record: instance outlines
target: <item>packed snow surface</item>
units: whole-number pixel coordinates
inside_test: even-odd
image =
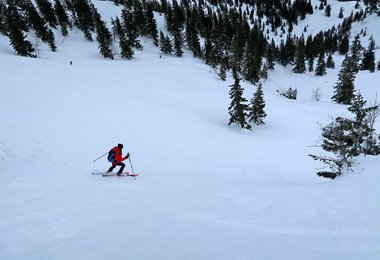
[[[56,32],[58,51],[52,54],[45,45],[41,45],[41,58],[34,59],[15,56],[5,36],[0,36],[0,120],[2,124],[0,131],[0,260],[63,259],[227,259],[380,259],[380,194],[379,157],[359,157],[352,171],[333,181],[320,178],[314,173],[320,165],[307,155],[322,152],[315,145],[321,136],[320,126],[331,122],[331,117],[342,115],[351,116],[345,107],[330,100],[343,56],[333,56],[338,67],[322,77],[315,77],[313,73],[293,74],[290,67],[277,66],[263,86],[265,95],[267,117],[265,125],[253,127],[252,132],[228,125],[229,87],[234,80],[221,81],[213,70],[187,52],[184,58],[162,56],[149,40],[143,38],[144,51],[138,51],[132,61],[102,59],[97,52],[97,44],[86,42],[80,32],[73,30],[68,38],[60,38]],[[90,173],[108,170],[110,165],[105,157],[92,162],[118,143],[124,143],[123,153],[129,152],[134,171],[141,175],[136,178],[105,178]],[[380,72],[371,73],[359,72],[355,85],[369,102],[374,102],[379,89]],[[288,100],[276,92],[290,87],[298,89],[298,100]],[[103,13],[110,16],[117,8],[108,2],[94,1]],[[250,99],[256,87],[243,81],[246,99]],[[318,87],[323,94],[319,102],[312,100],[312,94]],[[126,170],[132,171],[128,159]]]

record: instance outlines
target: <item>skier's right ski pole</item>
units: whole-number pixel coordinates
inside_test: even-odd
[[[98,160],[108,154],[108,152],[103,155],[99,157],[92,162],[94,162]]]

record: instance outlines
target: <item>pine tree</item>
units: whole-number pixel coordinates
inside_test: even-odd
[[[183,49],[183,39],[182,34],[178,31],[177,30],[174,34],[174,52],[177,57],[182,57],[184,52],[183,53],[182,47]]]
[[[275,66],[275,61],[274,63],[275,56],[273,46],[270,44],[268,44],[266,52],[266,63],[265,63],[269,71],[270,70],[274,70]]]
[[[321,76],[326,75],[326,66],[325,62],[324,55],[322,52],[319,56],[317,63],[317,65],[315,69],[315,76]]]
[[[312,55],[308,60],[308,70],[309,72],[313,72],[314,70],[314,58]]]
[[[132,43],[127,39],[126,34],[122,25],[118,17],[116,17],[116,19],[112,21],[113,26],[113,30],[119,39],[119,45],[121,52],[121,58],[132,59],[134,54]]]
[[[352,121],[348,119],[342,117],[338,117],[326,126],[322,127],[322,139],[321,148],[325,151],[334,155],[330,156],[323,155],[319,156],[313,155],[309,155],[315,160],[321,161],[326,164],[327,164],[331,171],[321,171],[316,174],[320,176],[333,179],[343,174],[343,171],[351,168],[352,164],[352,156],[356,151],[356,147],[354,146],[355,140],[351,133],[352,127]]]
[[[55,44],[55,38],[54,34],[51,29],[47,27],[44,20],[42,19],[33,5],[34,4],[29,4],[27,7],[27,11],[29,19],[29,22],[35,31],[36,36],[42,40],[44,42],[49,44],[50,48],[53,52],[56,51],[57,48]]]
[[[226,74],[227,69],[225,63],[223,63],[219,66],[219,70],[218,75],[219,76],[221,80],[225,81],[226,80],[226,76],[227,72]]]
[[[341,19],[343,19],[344,16],[343,11],[343,7],[341,7],[339,13],[338,17]]]
[[[190,17],[186,22],[186,42],[189,49],[193,52],[193,56],[197,58],[201,58],[202,56],[202,52],[200,44],[200,40],[198,34],[198,32],[196,26],[196,17],[192,16],[189,14],[186,16]]]
[[[18,55],[32,57],[37,57],[34,53],[35,51],[31,43],[26,39],[26,35],[22,32],[27,30],[27,26],[25,22],[21,17],[15,5],[10,5],[7,9],[6,15],[6,19],[8,26],[8,36],[10,40],[10,43]]]
[[[299,40],[296,51],[295,65],[293,69],[293,72],[298,73],[303,73],[306,71],[305,62],[305,45],[303,37],[302,36]]]
[[[100,54],[105,58],[107,58],[114,59],[114,55],[112,49],[113,45],[112,36],[111,32],[108,29],[104,21],[102,20],[100,15],[95,8],[94,6],[93,8],[94,17],[96,32],[97,36],[96,37]]]
[[[89,0],[74,0],[76,1],[72,1],[72,6],[74,13],[75,18],[74,21],[76,26],[82,31],[84,36],[86,40],[91,41],[93,41],[93,38],[91,32],[95,31],[95,23],[94,23],[92,10]]]
[[[68,16],[65,9],[61,3],[60,0],[55,0],[55,6],[54,4],[55,14],[56,16],[59,24],[61,28],[61,32],[63,36],[68,36],[68,29],[71,28],[71,24]]]
[[[356,73],[358,72],[360,68],[361,52],[363,48],[362,47],[360,40],[360,36],[358,33],[355,37],[353,42],[351,46],[350,52],[350,56],[352,63],[351,62],[352,70]]]
[[[154,17],[152,3],[147,3],[146,15],[147,25],[147,30],[148,34],[152,37],[153,41],[153,43],[157,48],[158,46],[158,40],[159,36],[158,34],[157,23]]]
[[[380,61],[379,59],[377,66],[377,70],[379,70],[380,72]]]
[[[340,42],[339,47],[339,54],[344,55],[348,53],[349,49],[349,39],[347,35],[344,35]]]
[[[262,84],[260,83],[257,88],[256,92],[254,93],[253,97],[250,102],[249,108],[248,121],[257,125],[264,124],[264,120],[266,116],[266,112],[264,111],[265,105],[264,96],[262,88]]]
[[[329,68],[334,69],[335,67],[335,63],[331,54],[329,54],[329,55],[326,62],[326,68]]]
[[[375,46],[375,42],[372,37],[372,39],[370,41],[368,48],[365,52],[364,55],[361,66],[361,70],[369,70],[370,72],[374,72],[375,70],[376,65],[375,62],[375,52],[374,54]]]
[[[55,28],[55,27],[57,24],[57,20],[52,4],[47,0],[35,0],[40,11],[44,18],[49,24],[51,27]]]
[[[240,125],[242,129],[251,129],[251,127],[246,121],[248,106],[246,103],[247,101],[243,96],[243,89],[240,85],[240,80],[237,74],[236,70],[235,68],[233,74],[235,82],[234,84],[229,87],[231,87],[229,95],[231,99],[231,103],[228,109],[229,111],[230,118],[228,126],[229,125],[233,123]]]
[[[138,38],[139,36],[139,30],[137,26],[137,24],[135,20],[135,16],[132,10],[128,9],[129,8],[124,8],[122,12],[123,29],[127,36],[127,40],[132,47],[140,50],[143,48]]]
[[[354,83],[356,76],[356,74],[352,68],[353,68],[352,64],[353,62],[350,56],[346,55],[339,73],[338,76],[338,80],[335,86],[334,87],[334,94],[331,99],[339,103],[348,105],[352,103],[352,99],[354,98],[354,92],[355,90]]]
[[[173,52],[173,47],[171,39],[161,31],[160,32],[160,37],[159,44],[161,52],[163,52],[165,54],[172,54]]]
[[[325,11],[325,15],[328,17],[332,16],[331,15],[331,8],[330,4],[326,6]]]

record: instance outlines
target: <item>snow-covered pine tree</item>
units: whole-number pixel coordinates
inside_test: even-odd
[[[265,108],[265,104],[264,95],[261,82],[260,84],[259,82],[257,89],[254,94],[251,100],[250,99],[248,118],[248,122],[253,123],[257,125],[265,124],[264,120],[266,116]]]
[[[230,90],[229,95],[231,99],[231,103],[228,109],[229,111],[230,119],[228,125],[230,125],[233,123],[240,125],[241,128],[251,130],[251,126],[247,123],[246,119],[247,115],[248,106],[246,103],[247,101],[243,96],[244,89],[240,86],[240,79],[236,70],[234,67],[233,71],[233,75],[235,82],[234,84],[230,86]]]
[[[352,128],[352,124],[351,120],[342,117],[338,117],[329,124],[321,128],[322,132],[322,141],[319,146],[325,151],[333,154],[333,156],[325,155],[315,155],[309,154],[309,156],[316,160],[320,161],[328,165],[330,171],[320,171],[316,173],[320,176],[333,179],[343,174],[343,170],[350,169],[352,165],[352,154],[357,152],[353,146],[354,142],[354,138],[351,133]]]
[[[352,120],[353,124],[353,128],[352,132],[355,137],[355,145],[357,146],[357,150],[361,153],[368,154],[378,154],[380,151],[378,142],[375,137],[376,135],[374,126],[376,119],[380,112],[380,108],[378,104],[369,107],[365,107],[367,101],[363,99],[360,91],[353,99],[352,103],[347,109],[355,115],[355,118]]]
[[[341,68],[338,75],[338,80],[335,86],[334,87],[334,95],[332,96],[332,100],[336,101],[338,103],[349,105],[354,97],[354,90],[355,92],[354,82],[356,77],[356,73],[354,72],[353,67],[352,65],[353,61],[350,56],[346,55]]]

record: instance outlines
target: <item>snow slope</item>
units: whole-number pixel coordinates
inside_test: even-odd
[[[264,85],[267,117],[266,124],[247,131],[228,125],[229,85],[233,83],[231,78],[224,82],[207,66],[187,53],[183,59],[160,55],[147,39],[141,39],[145,49],[131,61],[102,59],[98,56],[96,43],[86,43],[80,33],[73,31],[68,39],[59,39],[58,53],[51,53],[46,46],[41,46],[41,59],[29,59],[16,56],[5,38],[0,35],[0,60],[2,75],[0,82],[0,212],[0,259],[272,259],[379,259],[380,253],[379,157],[359,158],[353,171],[333,181],[319,178],[314,173],[320,165],[308,157],[308,153],[319,153],[314,147],[320,135],[319,124],[330,123],[330,117],[348,113],[345,106],[334,104],[330,99],[338,70],[329,70],[325,77],[314,77],[310,72],[302,75],[290,73],[291,69],[278,66]],[[130,151],[134,170],[141,174],[136,181],[132,178],[103,178],[90,173],[105,170],[110,166],[105,158],[92,162],[119,142],[125,145],[124,153]],[[380,73],[360,72],[355,85],[372,102],[379,90]],[[298,100],[287,100],[277,94],[276,90],[297,87],[299,96]],[[105,15],[119,10],[110,3],[94,1]],[[322,101],[312,101],[311,94],[318,86],[322,91]],[[255,90],[255,86],[242,82],[248,99]],[[336,56],[334,61],[339,65],[344,57]]]

